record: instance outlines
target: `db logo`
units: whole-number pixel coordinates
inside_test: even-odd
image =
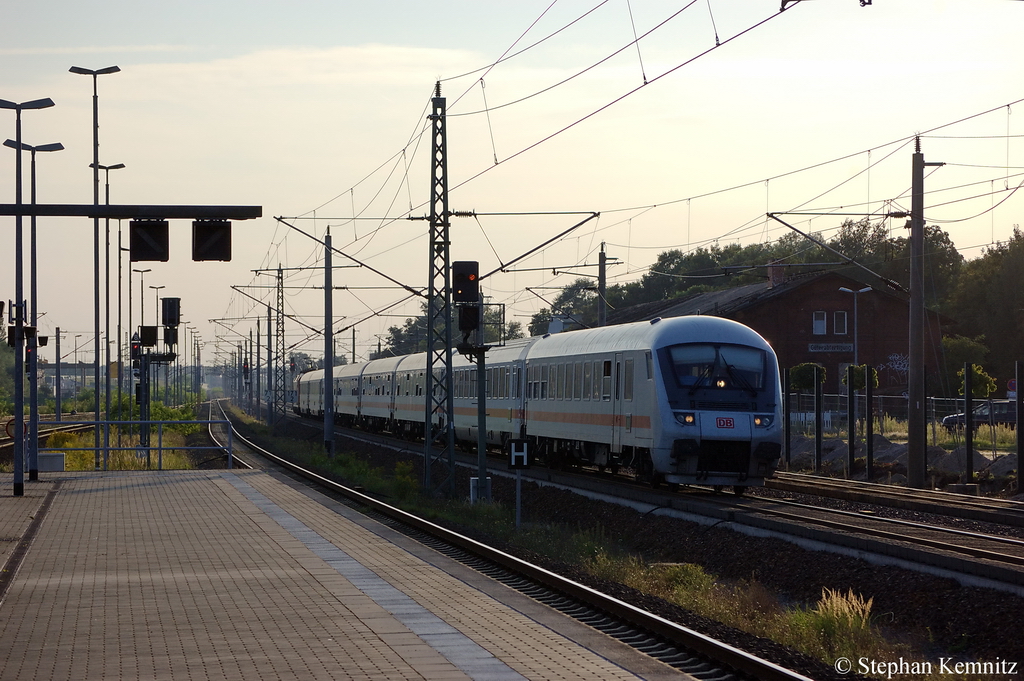
[[[733,418],[729,417],[717,417],[716,420],[716,424],[718,428],[726,428],[730,429],[735,428],[735,423]]]

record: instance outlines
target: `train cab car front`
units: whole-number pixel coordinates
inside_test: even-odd
[[[761,483],[775,472],[781,453],[781,426],[777,362],[769,347],[725,342],[679,343],[659,350],[659,362],[672,415],[671,427],[665,429],[672,436],[668,467],[663,474],[665,482],[681,484],[731,485],[738,488]]]

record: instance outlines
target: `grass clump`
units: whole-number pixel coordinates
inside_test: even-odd
[[[139,437],[122,435],[120,447],[129,449],[112,449],[117,446],[115,437],[111,437],[109,456],[107,463],[107,470],[144,470],[156,468],[160,462],[165,470],[185,470],[193,468],[192,460],[185,446],[185,437],[180,433],[165,431],[163,435],[163,448],[162,455],[153,447],[147,460],[146,456],[138,456]],[[65,450],[65,471],[88,471],[95,470],[96,458],[93,433],[77,434],[60,432],[49,436],[45,448],[51,450]],[[152,435],[151,442],[155,442],[156,435]]]
[[[878,640],[878,636],[871,626],[872,598],[865,599],[850,590],[845,594],[825,587],[817,604],[810,608],[798,608],[791,611],[787,619],[787,633],[792,645],[825,660],[846,657],[853,659],[865,656],[865,651],[871,651],[867,656],[877,659],[888,646]]]

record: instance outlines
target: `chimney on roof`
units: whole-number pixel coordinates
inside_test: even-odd
[[[785,282],[785,267],[781,263],[781,261],[774,261],[767,266],[768,280],[768,289],[771,289],[781,285]]]

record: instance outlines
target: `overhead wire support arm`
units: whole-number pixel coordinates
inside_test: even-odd
[[[306,324],[293,315],[285,313],[281,310],[272,307],[275,313],[280,313],[285,317],[297,323],[315,333],[319,335],[324,332]],[[265,301],[261,300],[242,290],[242,287],[236,285],[232,285],[231,288],[241,294],[262,305],[266,305]],[[278,287],[272,287],[276,289]]]
[[[536,292],[535,287],[527,287],[525,290],[549,305],[552,311],[553,312],[558,306],[537,293]],[[589,325],[588,325],[570,313],[562,311],[561,314],[565,315],[572,321],[578,324],[583,328],[593,328]]]
[[[887,278],[875,272],[869,268],[846,255],[834,248],[779,218],[777,213],[767,213],[768,217],[775,220],[780,223],[821,247],[833,253],[842,259],[847,263],[855,266],[867,272],[882,281],[889,287],[893,289],[908,293],[907,289],[895,281]]]
[[[592,212],[586,218],[541,244],[488,273],[481,275],[479,279],[482,280],[499,272],[506,272],[507,268],[531,255],[539,250],[571,233],[588,222],[600,216],[600,212]]]
[[[423,297],[426,295],[422,290],[418,290],[401,282],[369,265],[331,246],[330,247],[331,251],[357,264],[358,266],[363,267],[397,285],[401,288],[416,296]],[[327,248],[328,246],[324,241],[291,224],[281,217],[275,217],[275,219],[290,228],[300,233],[321,245]]]

